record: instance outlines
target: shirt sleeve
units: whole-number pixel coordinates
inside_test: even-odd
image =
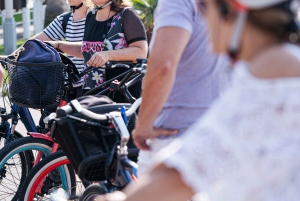
[[[144,25],[142,21],[138,15],[136,11],[130,8],[128,8],[124,11],[123,16],[123,28],[126,40],[128,45],[134,42],[138,41],[147,40],[146,31]]]
[[[163,27],[178,27],[186,30],[190,33],[192,33],[193,29],[192,25],[195,20],[196,12],[197,12],[195,2],[192,0],[160,0],[155,11],[154,20],[154,27],[156,30]]]
[[[65,34],[63,30],[62,25],[63,16],[61,15],[57,17],[43,30],[43,31],[50,39],[54,41],[59,40],[65,39]]]

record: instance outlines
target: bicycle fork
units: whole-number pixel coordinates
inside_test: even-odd
[[[58,143],[54,142],[50,135],[50,132],[46,133],[45,135],[40,133],[33,133],[29,132],[28,135],[29,135],[33,138],[44,139],[49,141],[53,143],[52,148],[50,153],[52,154],[53,153],[57,151],[59,146]],[[36,156],[34,160],[34,166],[39,162],[41,161],[44,156],[43,152],[42,151],[38,151]],[[37,193],[41,193],[41,190],[44,184],[44,182],[46,178],[44,178],[39,184],[36,189],[35,192]]]
[[[16,115],[12,114],[7,115],[1,114],[1,120],[2,118],[1,126],[4,126],[6,135],[5,137],[5,141],[4,146],[6,146],[12,139],[12,137],[14,133],[18,120]],[[4,177],[6,177],[6,166],[3,166],[0,170],[0,184],[1,184]],[[11,117],[12,119],[12,127],[10,127],[10,123],[8,121]],[[4,111],[5,113],[5,110]]]
[[[51,136],[51,134],[54,130],[55,128],[55,124],[53,124],[51,130],[44,135],[45,134],[35,133],[29,133],[27,134],[34,138],[41,138],[52,142],[53,143],[52,148],[50,154],[54,153],[58,150],[59,146],[59,144],[55,142]],[[36,193],[41,193],[42,189],[44,185],[45,179],[46,181],[46,177],[42,179],[35,190]],[[38,151],[36,158],[34,162],[34,166],[42,159],[44,154],[40,151]],[[45,122],[46,128],[48,128],[49,119],[43,122]],[[62,101],[61,102],[60,106],[65,105],[66,105],[66,102]],[[45,119],[50,118],[51,120],[51,115],[50,115]],[[63,182],[63,187],[66,186],[65,182],[64,184]]]

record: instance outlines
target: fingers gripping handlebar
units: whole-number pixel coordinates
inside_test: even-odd
[[[135,66],[136,67],[137,67],[143,64],[146,64],[148,60],[144,58],[137,58],[137,63],[134,63],[130,61],[109,61],[101,67],[99,67],[105,69],[122,68],[128,68],[128,69]],[[85,70],[80,73],[80,77],[81,77],[87,73],[98,67],[88,66]]]
[[[106,69],[121,68],[130,68],[133,63],[131,61],[131,66],[130,64],[122,63],[116,63],[112,61],[110,61],[108,62],[101,67],[99,68]],[[86,74],[98,67],[88,66],[87,67],[87,68],[78,75],[81,77]]]

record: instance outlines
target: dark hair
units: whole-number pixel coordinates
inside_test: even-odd
[[[111,10],[115,11],[116,12],[117,12],[126,7],[132,7],[132,4],[130,0],[113,0],[113,3],[111,5]]]
[[[290,11],[282,9],[283,5],[278,5],[278,6],[262,9],[253,10],[249,10],[248,17],[248,21],[254,26],[274,36],[283,42],[287,42],[300,43],[300,38],[299,29],[297,23],[296,23],[294,14]],[[221,16],[228,20],[233,20],[236,15],[236,10],[232,8],[234,6],[230,1],[226,0],[216,0],[218,7],[219,5]],[[228,5],[227,6],[226,15],[224,15],[224,6]]]
[[[275,36],[279,39],[284,42],[288,42],[299,43],[300,41],[299,28],[298,30],[297,24],[295,20],[295,16],[291,13],[287,12],[283,10],[272,8],[267,8],[269,9],[254,10],[250,11],[249,14],[248,18],[250,23],[262,30],[271,34]]]

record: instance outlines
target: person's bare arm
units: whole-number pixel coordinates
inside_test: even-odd
[[[8,55],[0,55],[0,60],[4,60]]]
[[[43,32],[40,33],[36,35],[29,39],[38,39],[42,41],[50,41],[51,39]]]
[[[40,33],[30,38],[31,39],[38,39],[42,41],[50,41],[51,40],[44,32],[40,32]],[[13,55],[20,51],[20,50],[22,47],[21,45],[19,48],[15,50],[12,54]]]
[[[81,50],[82,42],[76,42],[58,41],[46,41],[49,43],[56,49],[60,49],[61,51],[78,58],[83,58],[83,56]]]
[[[115,61],[136,61],[136,58],[146,58],[147,56],[148,46],[146,41],[136,41],[138,42],[131,43],[127,48],[119,49],[120,50],[104,51],[95,53],[88,62],[87,64],[91,66],[95,66],[100,67],[106,63],[108,61],[114,60]]]
[[[117,193],[108,194],[103,196],[97,196],[92,200],[97,201],[154,201],[182,201],[191,199],[194,194],[193,190],[182,181],[181,176],[177,170],[168,168],[162,164],[158,166],[148,175],[140,178],[137,184],[133,183],[126,187],[123,194],[119,192]]]
[[[148,176],[143,177],[139,180],[137,184],[133,184],[128,186],[124,191],[127,196],[126,201],[154,201],[152,200],[159,201],[164,201],[168,200],[173,201],[179,201],[190,200],[194,194],[193,190],[182,181],[181,176],[178,171],[169,168],[162,164],[154,169]]]
[[[154,129],[153,126],[155,119],[167,100],[172,89],[178,63],[185,48],[190,38],[190,33],[182,28],[172,27],[163,27],[158,30],[157,33],[156,39],[153,46],[148,63],[147,72],[143,85],[143,92],[142,96],[143,100],[140,108],[138,121],[137,121],[135,130],[133,134],[133,139],[138,148],[147,150],[150,148],[146,145],[145,140],[160,135],[171,135],[175,132],[169,132],[158,129]]]

